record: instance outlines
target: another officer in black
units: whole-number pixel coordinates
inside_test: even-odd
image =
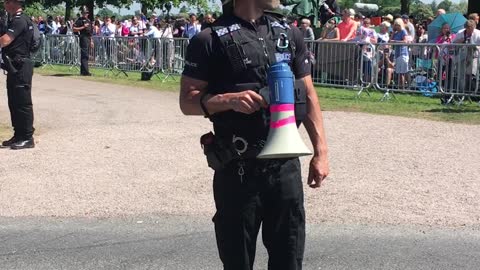
[[[220,257],[225,270],[249,270],[253,268],[257,236],[261,225],[263,240],[269,255],[268,270],[297,270],[302,268],[305,239],[305,214],[300,162],[298,158],[267,160],[255,159],[267,137],[269,126],[267,106],[262,89],[267,86],[266,73],[268,66],[277,62],[289,62],[298,83],[304,85],[306,108],[304,116],[296,115],[305,125],[314,149],[314,155],[311,161],[307,183],[311,188],[318,188],[328,174],[327,146],[324,133],[322,115],[310,74],[311,66],[301,32],[296,28],[291,28],[278,16],[264,11],[279,7],[279,0],[236,0],[233,14],[220,17],[214,24],[191,39],[188,49],[181,83],[180,108],[185,115],[204,115],[213,122],[215,134],[204,135],[201,140],[210,167],[215,169],[213,184],[214,197],[217,210],[213,218]]]
[[[81,8],[82,17],[78,18],[73,28],[73,32],[78,34],[80,39],[81,59],[81,67],[80,74],[83,76],[89,76],[93,75],[89,72],[88,62],[89,56],[89,50],[91,43],[92,30],[92,26],[90,21],[88,17],[89,13],[87,8],[85,6]]]
[[[33,27],[35,27],[28,16],[23,13],[22,7],[24,0],[5,0],[4,3],[5,10],[9,13],[11,19],[8,23],[6,34],[0,36],[0,45],[2,48],[3,68],[7,71],[7,87],[8,103],[11,116],[11,120],[14,131],[14,136],[9,140],[2,142],[2,147],[9,147],[13,149],[33,148],[35,145],[33,136],[34,132],[33,122],[34,118],[31,92],[33,72],[33,62],[30,55],[30,50],[33,37]]]

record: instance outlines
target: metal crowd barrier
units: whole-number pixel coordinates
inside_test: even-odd
[[[429,96],[443,96],[447,103],[457,97],[461,99],[480,96],[479,84],[480,71],[479,47],[463,44],[403,44],[393,43],[372,45],[349,42],[314,41],[307,43],[312,69],[312,77],[315,84],[323,86],[349,88],[358,90],[357,95],[373,87],[385,93],[383,99],[389,99],[395,93],[414,93]],[[110,72],[118,74],[130,72],[151,72],[157,76],[163,75],[163,80],[182,72],[188,40],[180,38],[170,39],[166,38],[158,39],[142,37],[93,37],[89,53],[89,65],[105,70],[105,75]],[[80,61],[79,37],[71,35],[46,35],[44,39],[43,46],[34,56],[35,60],[45,65],[67,65],[78,68]]]
[[[358,89],[357,95],[370,88],[374,88],[385,93],[382,100],[392,97],[394,93],[414,93],[429,96],[441,96],[446,98],[446,104],[456,97],[460,99],[480,96],[479,85],[480,68],[479,48],[473,45],[459,44],[448,44],[444,45],[432,44],[403,44],[393,43],[372,45],[351,42],[325,41],[306,42],[312,59],[312,78],[317,85]]]
[[[375,88],[385,92],[383,99],[389,99],[391,94],[397,92],[422,94],[426,96],[441,96],[447,98],[445,103],[449,103],[456,96],[462,99],[466,97],[476,97],[480,94],[478,90],[479,65],[478,50],[476,46],[463,44],[406,44],[390,43],[388,44],[379,44],[376,48],[376,61]]]
[[[307,47],[312,63],[312,77],[315,84],[325,86],[359,89],[358,96],[363,90],[371,87],[373,82],[373,65],[375,48],[370,44],[352,43],[333,41],[316,41],[312,42],[307,42]]]
[[[179,39],[136,37],[93,37],[91,46],[89,52],[89,65],[109,71],[118,71],[118,73],[135,72],[152,72],[156,74],[162,73],[167,77],[174,74],[179,74],[183,70],[184,56],[188,39]]]
[[[42,52],[37,52],[37,56],[40,53],[43,59],[43,63],[49,65],[64,65],[69,66],[72,68],[78,68],[80,61],[80,51],[79,40],[77,36],[71,35],[46,35],[43,43],[44,47],[38,51]]]

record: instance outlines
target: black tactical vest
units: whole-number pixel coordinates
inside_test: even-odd
[[[292,31],[285,21],[273,15],[266,13],[263,18],[268,28],[267,34],[260,33],[253,27],[243,25],[237,20],[232,20],[232,23],[219,25],[215,23],[212,27],[213,42],[219,42],[220,50],[215,58],[226,63],[219,65],[228,69],[221,71],[221,78],[213,78],[209,82],[208,92],[212,94],[221,94],[229,92],[240,92],[246,90],[258,91],[267,86],[267,70],[270,65],[279,62],[291,63],[295,56],[295,45]],[[214,124],[215,132],[219,135],[225,134],[227,136],[233,134],[253,139],[264,138],[268,135],[268,123],[269,111],[262,110],[251,115],[247,115],[231,111],[219,113],[211,116],[210,118]]]

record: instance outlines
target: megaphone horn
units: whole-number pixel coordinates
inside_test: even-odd
[[[265,145],[257,157],[258,159],[289,158],[303,156],[312,154],[302,140],[297,128],[295,116],[294,79],[293,74],[288,64],[282,62],[272,65],[268,71],[268,83],[270,94],[270,130]]]

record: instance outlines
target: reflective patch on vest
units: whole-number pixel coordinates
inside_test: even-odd
[[[227,27],[216,30],[216,32],[218,36],[219,37],[223,36],[231,32],[237,31],[241,29],[241,26],[238,24],[233,24],[227,28]]]
[[[290,62],[291,60],[291,53],[275,53],[276,61],[279,62]]]
[[[285,30],[286,29],[290,29],[290,28],[287,24],[283,24],[277,21],[273,21],[271,24],[272,28],[280,28]]]

